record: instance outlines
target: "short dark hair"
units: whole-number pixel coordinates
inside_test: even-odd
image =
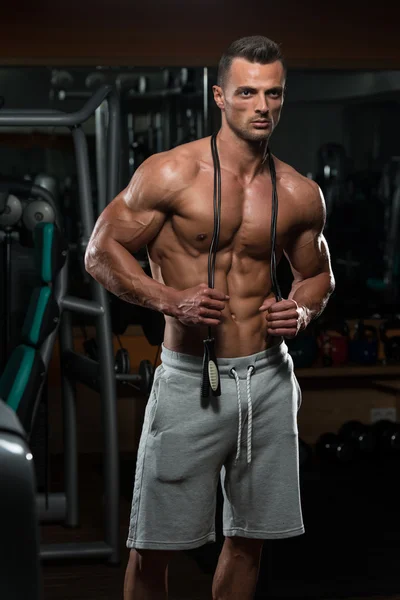
[[[217,81],[219,86],[223,87],[232,63],[235,58],[244,58],[250,62],[264,64],[269,64],[280,60],[286,73],[286,64],[279,45],[275,42],[268,38],[263,36],[247,36],[234,41],[223,54],[220,60],[218,70],[218,77]]]

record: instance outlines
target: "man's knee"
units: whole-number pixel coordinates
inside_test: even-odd
[[[235,536],[236,537],[226,537],[225,540],[226,549],[233,557],[245,559],[258,565],[261,556],[264,540],[239,537]]]
[[[151,550],[135,549],[131,549],[130,554],[129,561],[133,567],[142,573],[160,571],[165,571],[174,553],[173,551]]]

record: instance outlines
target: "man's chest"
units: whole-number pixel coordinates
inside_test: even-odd
[[[220,226],[218,251],[230,249],[237,253],[260,258],[269,256],[271,244],[272,190],[271,180],[263,180],[247,186],[241,185],[233,179],[225,178],[222,183]],[[195,185],[184,193],[177,204],[176,211],[171,218],[170,223],[173,232],[184,245],[192,248],[196,252],[208,252],[213,236],[215,219],[213,198],[214,194],[213,182],[204,182]],[[277,246],[284,247],[293,226],[296,222],[295,205],[290,195],[278,186]]]

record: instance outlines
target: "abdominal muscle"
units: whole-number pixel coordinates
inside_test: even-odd
[[[266,298],[272,296],[269,264],[265,261],[255,260],[246,256],[241,258],[229,252],[218,252],[215,274],[215,289],[230,296],[224,307],[220,324],[211,328],[211,333],[215,341],[215,349],[217,357],[240,357],[257,353],[279,342],[281,338],[272,337],[267,334],[265,312],[260,313],[259,308]],[[194,287],[201,283],[208,283],[208,257],[204,254],[194,257],[174,252],[173,260],[166,256],[157,264],[150,260],[153,277],[160,282],[179,291]],[[204,346],[203,341],[209,337],[208,325],[192,326],[185,325],[176,318],[165,315],[164,346],[172,351],[199,356],[203,356]]]

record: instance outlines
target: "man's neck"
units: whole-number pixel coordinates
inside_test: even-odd
[[[234,132],[227,128],[222,127],[217,137],[217,145],[219,152],[221,164],[224,168],[234,173],[241,180],[247,183],[251,183],[258,175],[268,169],[267,152],[268,154],[268,140],[253,143],[238,137]]]

